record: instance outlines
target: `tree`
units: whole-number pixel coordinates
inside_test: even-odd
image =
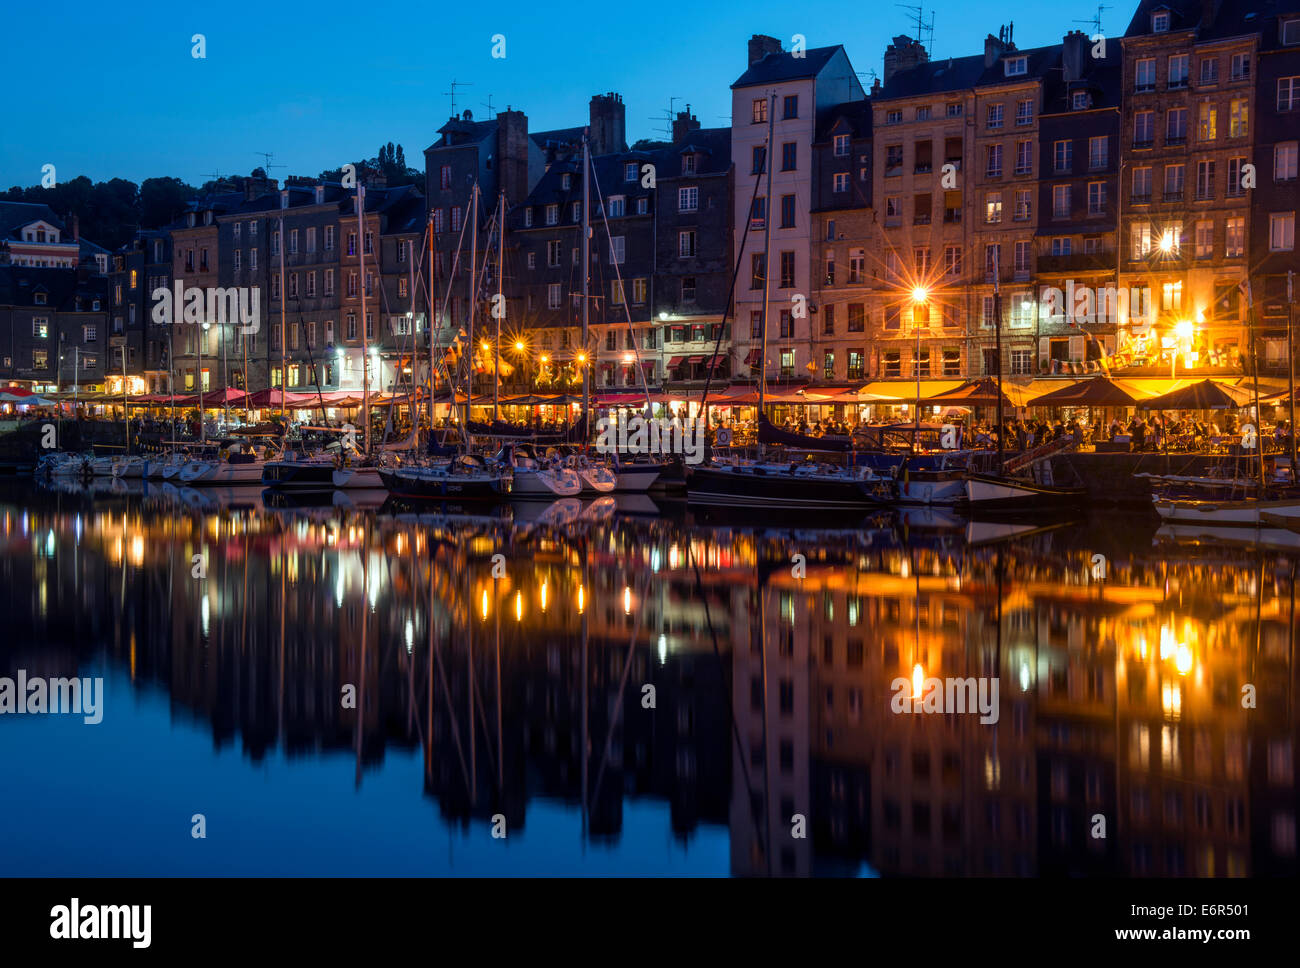
[[[159,228],[169,223],[181,215],[188,202],[196,197],[198,193],[196,189],[175,177],[162,177],[148,178],[141,184],[139,192],[139,223],[142,228]]]

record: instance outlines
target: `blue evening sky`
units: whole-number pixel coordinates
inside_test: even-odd
[[[1,51],[15,69],[0,131],[0,188],[39,183],[43,164],[54,163],[60,182],[84,173],[94,180],[174,175],[197,185],[214,174],[245,174],[274,152],[272,176],[309,175],[376,152],[388,140],[404,145],[408,165],[423,167],[422,153],[450,114],[450,81],[467,82],[455,104],[486,118],[488,96],[497,110],[509,104],[528,113],[530,131],[584,124],[590,94],[617,90],[627,105],[627,141],[658,136],[671,96],[690,106],[704,126],[725,126],[730,109],[729,85],[745,69],[746,41],[753,32],[778,36],[789,47],[791,35],[803,33],[809,47],[843,43],[858,72],[880,71],[884,48],[894,34],[910,33],[911,12],[895,5],[823,0],[752,0],[743,4],[710,0],[677,5],[625,2],[559,7],[530,0],[485,4],[366,3],[264,4],[198,7],[147,0],[108,5],[77,0],[65,5],[13,4],[6,11]],[[1097,10],[1085,0],[1033,11],[1002,3],[938,0],[933,57],[979,53],[984,36],[1012,17],[1020,48],[1050,44]],[[1106,33],[1121,35],[1134,5],[1121,4],[1103,14]],[[206,59],[191,57],[191,35],[206,35]],[[492,37],[506,37],[506,58],[492,59]]]

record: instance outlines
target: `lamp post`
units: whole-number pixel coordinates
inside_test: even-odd
[[[922,330],[917,320],[917,308],[928,304],[929,292],[924,286],[916,286],[911,293],[911,298],[913,306],[913,323],[916,340],[916,345],[913,365],[916,379],[915,424],[917,436],[919,435],[920,423],[921,387],[920,355]],[[914,436],[913,447],[917,446],[917,441]]]

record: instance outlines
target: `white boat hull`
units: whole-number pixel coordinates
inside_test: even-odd
[[[1164,522],[1171,524],[1188,524],[1224,527],[1256,527],[1265,522],[1265,518],[1300,523],[1300,500],[1262,501],[1198,501],[1156,500],[1153,506]]]

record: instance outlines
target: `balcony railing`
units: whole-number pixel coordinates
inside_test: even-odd
[[[1136,193],[1131,196],[1131,204],[1138,205],[1145,205],[1151,203],[1151,193],[1136,194]]]
[[[1163,201],[1168,202],[1173,202],[1182,201],[1184,194],[1183,190],[1175,190],[1163,192]]]
[[[1148,138],[1142,139],[1134,138],[1132,145],[1132,149],[1139,150],[1148,149],[1152,148],[1154,143],[1153,138]]]

